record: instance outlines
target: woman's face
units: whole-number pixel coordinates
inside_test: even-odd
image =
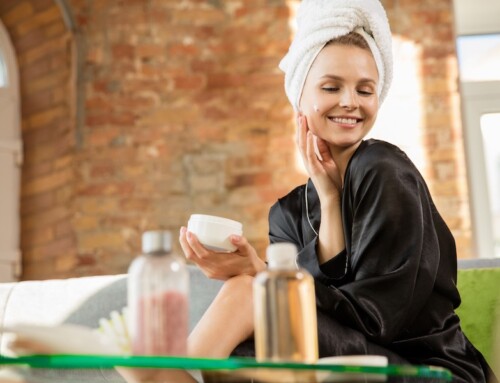
[[[379,99],[377,94],[378,72],[375,61],[370,51],[354,46],[350,46],[330,44],[324,47],[313,63],[306,79],[300,103],[300,112],[306,116],[308,125],[313,134],[324,140],[333,148],[347,148],[353,146],[357,146],[374,125],[379,105]]]

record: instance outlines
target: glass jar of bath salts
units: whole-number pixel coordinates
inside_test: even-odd
[[[181,356],[187,354],[188,319],[189,274],[184,258],[172,252],[172,237],[170,231],[147,231],[142,234],[142,253],[131,264],[128,271],[128,321],[129,333],[132,345],[132,354],[137,355],[174,355]]]

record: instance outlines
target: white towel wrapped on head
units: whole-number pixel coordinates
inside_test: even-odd
[[[391,33],[386,13],[379,0],[302,0],[297,12],[297,32],[287,54],[281,61],[279,66],[285,73],[285,91],[295,110],[299,110],[299,102],[306,77],[314,60],[326,43],[333,39],[355,31],[363,36],[369,45],[375,60],[379,74],[379,84],[378,93],[381,104],[387,94],[392,78],[392,42]]]

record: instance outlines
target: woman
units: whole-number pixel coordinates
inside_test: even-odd
[[[316,284],[320,356],[355,354],[371,354],[386,355],[390,362],[437,365],[451,369],[456,382],[487,382],[490,372],[482,356],[461,332],[459,319],[453,311],[461,301],[456,286],[456,251],[453,237],[434,205],[424,180],[406,155],[393,145],[380,141],[363,139],[374,125],[380,104],[388,91],[392,70],[389,29],[384,11],[377,0],[304,0],[299,8],[297,35],[281,65],[285,72],[285,83],[287,94],[298,115],[297,144],[310,177],[308,183],[293,190],[270,209],[269,221],[271,242],[288,241],[299,247],[298,263],[313,274]],[[243,342],[252,336],[252,277],[266,266],[243,236],[231,238],[238,249],[234,254],[215,253],[204,248],[192,234],[181,228],[180,243],[187,258],[198,265],[209,277],[226,280],[222,289],[189,338],[188,353],[192,356],[226,357],[234,351],[241,352]]]

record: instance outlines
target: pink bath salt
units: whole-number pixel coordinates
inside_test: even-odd
[[[133,353],[136,355],[175,355],[182,356],[187,354],[188,318],[188,302],[185,295],[175,291],[166,291],[146,296],[141,298],[139,302],[137,328],[137,336],[133,344]]]

